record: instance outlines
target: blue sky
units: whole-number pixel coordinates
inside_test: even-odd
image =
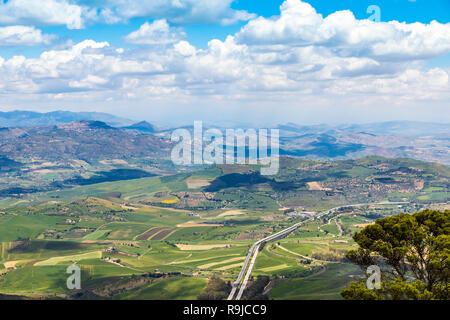
[[[161,121],[228,120],[243,119],[247,122],[293,121],[300,123],[339,122],[365,122],[401,119],[449,122],[450,90],[450,0],[346,0],[334,1],[312,0],[261,1],[243,0],[94,0],[2,0],[0,6],[0,110],[22,109],[42,111],[61,109],[76,111],[103,111],[133,118]],[[380,7],[381,22],[367,21],[371,14],[366,11],[371,4]]]
[[[326,16],[340,10],[351,10],[357,19],[364,19],[370,16],[367,12],[367,8],[374,4],[379,6],[381,10],[381,21],[387,21],[396,20],[402,22],[412,23],[416,22],[429,23],[434,20],[444,23],[450,22],[450,0],[418,0],[414,1],[408,0],[342,0],[336,1],[310,0],[309,3],[322,15]],[[112,44],[120,46],[128,46],[123,40],[123,36],[135,30],[146,21],[152,21],[151,17],[146,18],[135,18],[125,23],[111,25],[99,23],[94,23],[83,29],[76,30],[68,29],[64,26],[41,27],[44,32],[57,34],[62,39],[71,39],[75,41],[81,41],[88,38],[98,41],[108,41]],[[184,25],[190,42],[200,48],[204,48],[211,39],[215,38],[223,40],[230,34],[237,33],[246,22],[240,22],[226,26],[215,24],[192,24]],[[266,0],[262,1],[248,0],[237,0],[232,3],[231,7],[238,10],[246,10],[259,16],[269,17],[280,14],[280,6],[283,1],[277,0]],[[3,48],[3,55],[6,51],[9,56],[22,53],[31,56],[38,56],[43,48],[35,47],[29,48],[25,47]]]

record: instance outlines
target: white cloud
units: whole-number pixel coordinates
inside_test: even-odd
[[[81,80],[77,81],[70,81],[69,84],[70,87],[75,88],[93,89],[98,86],[100,85],[100,86],[105,84],[109,81],[108,80],[94,75],[88,75],[87,77]]]
[[[133,99],[136,104],[167,99],[172,103],[210,104],[215,107],[218,101],[238,101],[242,103],[259,103],[274,106],[275,110],[281,105],[303,106],[324,105],[368,104],[373,101],[397,104],[431,100],[444,104],[450,101],[450,71],[442,68],[428,69],[422,60],[447,52],[450,44],[447,31],[448,25],[435,22],[430,24],[376,23],[365,20],[356,20],[349,11],[341,11],[324,18],[317,14],[311,6],[298,0],[288,0],[282,6],[281,16],[269,19],[259,18],[250,21],[234,36],[230,35],[224,41],[212,39],[206,48],[198,49],[186,40],[182,30],[170,26],[166,20],[157,20],[152,23],[145,23],[137,30],[126,36],[125,40],[131,43],[149,45],[133,49],[111,47],[109,43],[86,40],[76,44],[68,43],[62,47],[44,52],[37,58],[14,57],[0,60],[0,94],[17,97],[29,95],[66,101],[79,97],[86,101],[105,101]],[[182,0],[170,2],[173,6],[183,5]]]
[[[7,27],[0,27],[0,47],[13,46],[32,46],[42,44],[50,44],[52,40],[57,37],[53,35],[42,34],[42,31],[33,27],[23,26],[9,26]]]
[[[281,12],[280,16],[267,19],[262,17],[252,20],[238,33],[237,38],[239,42],[255,45],[262,45],[321,46],[333,48],[338,55],[345,56],[368,56],[378,58],[395,60],[404,59],[423,59],[438,56],[450,52],[450,23],[442,24],[434,21],[427,25],[420,23],[408,24],[395,21],[387,22],[375,22],[368,20],[357,20],[351,11],[338,11],[324,18],[309,4],[300,0],[286,0],[280,8]]]
[[[86,17],[91,14],[86,6],[81,6],[73,4],[66,0],[10,0],[6,2],[0,2],[0,24],[5,25],[14,25],[18,24],[29,25],[65,25],[70,29],[78,29],[83,28]]]
[[[126,42],[134,44],[153,45],[157,44],[160,45],[171,44],[177,42],[186,37],[184,32],[178,28],[174,28],[170,27],[165,19],[156,20],[151,24],[147,22],[142,25],[139,29],[131,33],[124,38]]]
[[[84,41],[63,50],[52,50],[42,53],[39,58],[28,59],[22,56],[0,60],[0,92],[43,93],[57,93],[94,90],[108,94],[111,89],[117,94],[145,99],[150,91],[153,96],[177,93],[190,96],[218,96],[262,99],[276,93],[289,96],[303,95],[307,94],[312,96],[320,94],[333,95],[353,94],[407,96],[417,99],[441,98],[448,96],[450,91],[449,72],[442,69],[423,70],[420,64],[414,65],[406,65],[396,64],[397,70],[371,58],[361,57],[342,57],[334,55],[332,50],[327,48],[305,47],[276,47],[271,50],[239,44],[233,36],[229,36],[225,41],[215,40],[210,41],[206,49],[197,49],[186,41],[180,41],[168,47],[133,51],[110,47],[107,42]]]
[[[145,60],[123,57],[120,50],[113,50],[107,42],[96,42],[92,40],[86,40],[63,50],[52,50],[43,52],[39,58],[26,58],[22,56],[15,56],[7,60],[0,61],[0,80],[4,93],[18,90],[18,84],[22,93],[66,92],[75,90],[106,89],[120,88],[123,78],[131,76],[157,74],[165,71],[164,66],[151,58]]]
[[[255,16],[243,10],[235,10],[230,7],[233,0],[130,0],[104,0],[98,6],[101,11],[100,16],[105,17],[106,22],[110,21],[125,20],[138,17],[143,18],[166,19],[171,22],[181,24],[207,23],[228,25],[241,21],[246,21]]]
[[[196,54],[196,48],[186,41],[181,41],[174,45],[174,47],[175,51],[183,56],[191,56]]]
[[[230,7],[233,0],[102,0],[97,1],[79,0],[10,0],[6,2],[0,0],[0,25],[64,25],[71,29],[80,29],[85,27],[87,23],[101,22],[109,24],[125,22],[132,18],[165,19],[173,23],[186,24],[206,23],[227,25],[251,19],[254,15],[242,10],[235,10]]]

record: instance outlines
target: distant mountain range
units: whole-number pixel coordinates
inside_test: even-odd
[[[141,134],[113,127],[103,122],[86,120],[78,122],[65,123],[49,126],[41,126],[21,128],[0,128],[0,157],[4,156],[10,159],[26,159],[67,160],[77,159],[86,161],[108,159],[126,159],[144,157],[160,157],[169,155],[170,141],[161,138],[150,134]]]
[[[0,112],[0,127],[9,127],[0,129],[0,155],[14,160],[25,157],[47,159],[105,159],[155,156],[169,153],[170,137],[172,130],[160,130],[147,121],[134,123],[130,120],[103,113],[78,113],[62,111],[43,113],[24,111],[14,111],[12,112]],[[280,130],[280,154],[310,159],[329,160],[353,159],[374,155],[393,158],[411,158],[450,165],[450,124],[403,121],[392,121],[379,123],[330,125],[315,125],[307,126],[290,123],[273,126]],[[240,123],[233,123],[230,127],[238,128]],[[215,126],[204,123],[204,129]],[[193,126],[182,126],[191,131]]]
[[[13,111],[9,112],[0,112],[0,127],[24,127],[41,126],[54,125],[62,123],[68,123],[77,121],[90,120],[101,121],[113,126],[128,126],[133,124],[132,120],[119,117],[107,113],[91,112],[80,112],[58,111],[43,113],[28,111]]]
[[[157,131],[153,125],[146,121],[142,121],[137,123],[136,123],[129,126],[122,127],[122,129],[131,130],[135,130],[139,132],[151,133],[155,133]]]
[[[449,136],[450,132],[450,124],[442,123],[434,123],[411,121],[391,121],[385,122],[359,124],[351,124],[329,125],[325,124],[308,126],[289,123],[277,126],[277,128],[287,134],[297,133],[306,134],[333,134],[343,132],[350,134],[386,135],[392,134],[396,135],[415,136],[437,135],[441,134]]]
[[[332,126],[328,125],[308,126],[302,126],[294,124],[288,124],[277,126],[280,131],[280,154],[306,158],[331,160],[336,159],[361,158],[370,155],[374,155],[392,158],[411,158],[450,165],[450,124],[428,123],[405,121],[393,121],[389,122],[366,124],[340,125]]]

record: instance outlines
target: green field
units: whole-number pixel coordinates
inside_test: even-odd
[[[414,161],[370,158],[332,163],[283,158],[280,173],[272,178],[260,177],[253,167],[233,166],[218,166],[207,169],[166,176],[94,184],[0,199],[0,294],[18,294],[27,297],[106,299],[195,299],[206,285],[207,279],[214,276],[229,281],[235,280],[252,243],[305,219],[306,215],[288,215],[293,212],[313,211],[318,212],[339,206],[340,210],[320,219],[306,222],[287,237],[265,245],[258,255],[252,276],[264,275],[270,278],[271,284],[268,296],[275,299],[340,299],[339,293],[360,271],[353,265],[343,263],[346,252],[355,247],[352,235],[377,219],[402,212],[415,212],[432,205],[441,205],[448,197],[448,169]],[[66,287],[66,268],[74,263],[81,267],[82,275],[82,288],[80,292],[68,291]],[[368,204],[355,208],[345,207],[350,204],[393,200],[398,201],[405,198],[411,200],[411,204],[377,206]],[[400,181],[398,185],[383,173],[387,169]],[[322,186],[325,190],[309,190],[307,182],[315,182],[314,186]],[[414,191],[418,180],[423,180],[423,190]],[[160,230],[162,236],[158,233],[152,234],[150,230]],[[351,187],[346,184],[349,179],[353,182]],[[406,171],[405,166],[414,166]]]
[[[118,299],[128,299],[151,300],[196,300],[199,293],[203,290],[207,283],[207,279],[199,278],[178,277],[176,278],[172,278],[159,280],[147,286],[121,294],[116,297]]]
[[[296,279],[289,279],[289,281],[280,281],[270,292],[270,297],[274,299],[293,300],[299,299],[302,300],[331,300],[342,299],[339,293],[345,287],[352,281],[354,281],[354,276],[357,276],[361,274],[359,268],[353,265],[332,264],[328,264],[324,273],[305,279],[300,278]]]

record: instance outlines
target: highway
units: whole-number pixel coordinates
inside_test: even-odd
[[[332,214],[341,208],[356,207],[371,205],[391,205],[408,204],[411,202],[383,202],[379,203],[364,203],[360,204],[348,205],[336,207],[300,222],[293,225],[274,234],[257,241],[250,248],[246,258],[243,266],[236,280],[233,284],[232,289],[227,299],[227,300],[231,300],[235,297],[236,300],[240,300],[247,285],[248,280],[251,274],[260,248],[262,244],[279,239],[283,238],[296,229],[300,226],[307,222],[321,218],[326,215]],[[247,270],[244,280],[237,295],[235,296],[237,290],[246,270]],[[250,259],[251,261],[249,265]]]
[[[236,301],[240,299],[246,287],[248,279],[250,276],[261,244],[282,238],[292,232],[301,225],[308,221],[312,220],[314,218],[310,218],[310,219],[297,223],[292,226],[287,228],[267,237],[257,241],[257,242],[252,245],[248,253],[243,266],[239,274],[237,279],[234,283],[231,291],[229,295],[227,300],[232,300],[235,294],[245,272],[247,270],[245,277],[239,292],[236,297]],[[251,262],[248,269],[246,269],[251,258]]]
[[[236,300],[240,300],[247,285],[248,280],[251,274],[258,252],[261,245],[260,244],[255,247],[253,257],[250,264],[246,274],[243,282],[241,286],[237,296],[236,295]]]

